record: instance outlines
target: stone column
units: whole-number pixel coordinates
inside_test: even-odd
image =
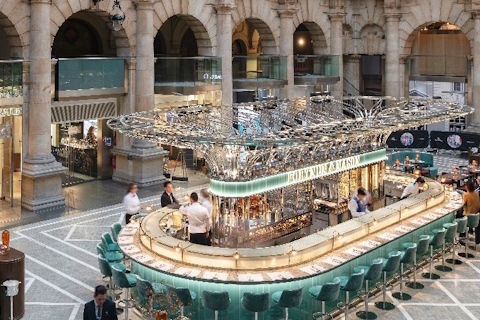
[[[218,1],[217,2],[222,2],[215,5],[217,22],[216,24],[217,30],[216,34],[217,52],[217,56],[221,58],[222,68],[222,105],[231,105],[233,102],[233,89],[232,66],[232,34],[233,30],[232,25],[232,10],[235,6],[233,1],[229,0]]]
[[[24,158],[22,174],[22,207],[38,212],[48,209],[64,207],[65,203],[61,190],[61,175],[65,170],[55,159],[51,153],[51,89],[52,84],[51,77],[51,49],[50,28],[44,27],[50,23],[50,0],[30,0],[30,21],[30,69],[29,98],[26,125],[24,131],[28,140],[27,152]]]
[[[474,23],[474,29],[473,50],[472,54],[473,58],[472,70],[473,84],[473,88],[472,92],[473,96],[472,98],[474,110],[472,121],[476,123],[480,123],[480,13],[473,13]]]
[[[385,94],[388,96],[399,97],[400,93],[400,71],[399,60],[400,56],[399,51],[399,26],[400,14],[392,14],[390,15],[386,15],[386,50],[385,73]]]
[[[154,40],[153,27],[153,0],[136,0],[136,63],[129,60],[129,76],[132,76],[132,66],[136,67],[135,70],[135,88],[135,111],[137,112],[153,110],[155,102],[154,91],[154,51],[153,44]],[[127,139],[121,138],[123,145],[111,151],[116,157],[116,167],[112,179],[116,181],[128,183],[134,183],[141,187],[146,186],[162,184],[166,179],[163,174],[163,157],[169,153],[153,143],[138,139],[134,139],[131,149]]]
[[[408,66],[407,60],[408,56],[404,55],[400,55],[399,62],[399,73],[400,77],[399,81],[400,85],[399,87],[400,89],[399,96],[402,97],[409,97],[409,83],[410,71],[408,68],[409,64]]]
[[[361,55],[349,55],[345,56],[344,63],[344,78],[349,82],[348,84],[345,80],[344,87],[346,94],[355,96],[360,94],[360,67]]]
[[[344,93],[343,90],[343,41],[343,19],[344,13],[329,13],[330,23],[330,54],[339,56],[339,75],[340,79],[337,84],[332,85],[331,94],[336,97],[342,97]]]
[[[278,11],[280,18],[280,56],[287,56],[287,80],[288,82],[284,89],[283,98],[294,98],[294,67],[293,56],[294,52],[293,45],[294,26],[293,21],[293,14],[295,13],[295,9],[280,9]]]

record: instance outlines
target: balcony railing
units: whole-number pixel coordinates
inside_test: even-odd
[[[272,80],[287,80],[287,56],[265,56],[234,56],[232,62],[232,75],[234,80],[255,80],[259,81]]]
[[[435,76],[458,77],[467,77],[469,68],[468,58],[465,56],[446,56],[424,55],[411,55],[408,60],[410,68],[410,76]]]
[[[221,58],[215,57],[157,57],[155,64],[155,86],[182,87],[190,87],[210,85],[220,84],[222,80],[222,71]]]
[[[14,60],[16,61],[4,60],[0,60],[0,98],[15,98],[23,96],[23,82],[22,71],[23,73],[22,61]]]
[[[294,70],[295,76],[308,76],[331,77],[339,77],[339,56],[331,55],[298,55],[294,57]]]
[[[57,98],[66,97],[91,95],[120,94],[125,92],[125,63],[123,58],[70,58],[68,59],[58,59],[55,72],[55,89]]]

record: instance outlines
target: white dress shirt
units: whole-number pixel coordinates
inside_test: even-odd
[[[351,213],[353,219],[354,218],[359,217],[369,212],[366,208],[364,212],[358,212],[358,205],[356,199],[355,201],[355,197],[353,197],[350,201],[348,207]],[[365,200],[359,200],[363,202],[366,200],[364,199]]]
[[[205,233],[210,230],[210,223],[209,218],[208,209],[204,207],[198,202],[195,202],[190,205],[185,207],[186,206],[181,206],[179,210],[188,217],[189,225],[189,233],[192,234],[201,233]]]
[[[210,228],[213,224],[212,217],[212,204],[209,200],[204,198],[203,200],[202,198],[201,205],[204,207],[208,210],[209,220],[210,224]]]
[[[124,196],[123,201],[127,214],[137,214],[140,210],[141,209],[140,205],[140,201],[136,193],[133,194],[129,192],[129,193]]]
[[[417,183],[416,182],[412,182],[414,183],[409,184],[404,190],[402,194],[401,198],[409,197],[409,196],[418,194],[419,192],[419,187]]]

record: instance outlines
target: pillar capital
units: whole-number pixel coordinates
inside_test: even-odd
[[[401,64],[405,64],[407,59],[408,59],[409,55],[404,54],[400,54],[399,57],[399,63]]]
[[[384,16],[387,22],[399,22],[400,19],[402,15],[401,13],[396,12],[394,13],[384,13]]]
[[[126,59],[125,60],[127,64],[127,68],[130,70],[134,70],[136,69],[137,59],[135,57],[131,57]]]
[[[135,0],[133,1],[136,6],[136,9],[139,10],[153,10],[154,0]]]
[[[50,0],[30,0],[30,4],[47,4],[51,5],[52,1]]]
[[[215,10],[217,15],[231,15],[232,11],[236,6],[237,5],[231,4],[227,4],[223,3],[221,4],[214,4],[213,6]]]
[[[278,9],[277,10],[278,14],[280,18],[292,18],[295,13],[296,13],[297,9],[295,8],[280,8]]]
[[[331,12],[327,14],[331,22],[334,22],[343,21],[343,18],[346,14],[342,12]]]

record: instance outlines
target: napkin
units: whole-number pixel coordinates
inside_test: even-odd
[[[239,274],[238,277],[239,281],[246,282],[252,282],[256,281],[257,282],[264,281],[263,276],[260,274]]]
[[[300,268],[300,270],[308,274],[312,275],[313,274],[317,274],[326,271],[326,268],[323,267],[316,264],[315,264]]]
[[[174,266],[165,262],[161,261],[157,261],[149,265],[152,267],[163,271],[167,271],[173,268]]]
[[[272,273],[267,273],[267,274],[271,279],[275,281],[280,280],[291,279],[295,277],[289,272],[274,272]]]
[[[332,256],[334,257],[330,257],[323,261],[325,263],[333,266],[337,266],[346,262],[347,260],[337,256]]]

